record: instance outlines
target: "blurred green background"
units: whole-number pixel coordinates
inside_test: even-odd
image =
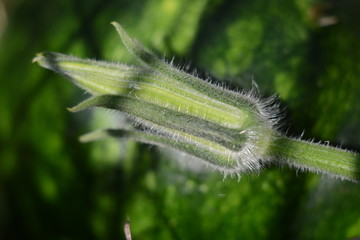
[[[283,131],[299,137],[305,129],[304,138],[328,141],[355,150],[360,151],[360,0],[329,1],[243,0],[61,0],[43,1],[8,0],[4,2],[8,20],[7,28],[0,42],[0,239],[124,239],[123,225],[130,220],[133,239],[348,239],[360,235],[360,185],[283,167],[269,167],[259,174],[243,175],[241,179],[227,178],[205,166],[191,161],[188,157],[169,150],[138,144],[131,141],[105,140],[83,145],[76,140],[80,135],[95,129],[125,124],[126,120],[118,113],[100,110],[71,114],[65,109],[86,98],[85,94],[63,78],[30,62],[35,54],[45,50],[57,51],[82,57],[134,63],[130,55],[126,52],[110,22],[119,21],[129,33],[161,56],[176,57],[177,64],[184,66],[191,63],[190,71],[196,68],[201,77],[211,76],[232,89],[251,89],[254,79],[263,97],[278,94],[281,107],[286,109]]]

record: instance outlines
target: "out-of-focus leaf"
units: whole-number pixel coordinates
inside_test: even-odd
[[[7,24],[7,17],[6,10],[5,10],[3,2],[1,0],[0,5],[0,41],[5,31]]]
[[[144,44],[153,50],[171,57],[176,55],[218,78],[227,78],[234,87],[251,88],[251,79],[255,80],[261,92],[268,96],[277,92],[288,113],[289,134],[299,135],[305,130],[305,136],[315,136],[319,139],[336,141],[340,144],[359,148],[360,119],[359,78],[359,7],[356,1],[333,2],[318,12],[318,16],[336,16],[339,23],[326,27],[311,26],[308,11],[315,8],[307,1],[254,1],[216,0],[178,1],[174,0],[70,1],[35,1],[6,1],[9,24],[1,43],[0,64],[0,239],[124,239],[123,223],[129,217],[134,239],[345,239],[360,235],[358,202],[360,193],[356,184],[331,180],[286,169],[278,170],[269,169],[259,176],[246,176],[241,179],[225,179],[201,166],[191,167],[192,171],[175,164],[175,158],[185,160],[186,156],[159,154],[156,149],[129,142],[110,141],[80,145],[76,137],[92,129],[113,124],[130,124],[115,113],[109,120],[102,111],[69,115],[64,107],[85,98],[81,92],[76,92],[72,86],[55,75],[43,71],[31,64],[31,59],[35,53],[48,50],[68,53],[84,57],[126,61],[131,60],[108,22],[118,21]]]

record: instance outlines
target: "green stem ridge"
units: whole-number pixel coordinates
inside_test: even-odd
[[[212,122],[176,111],[160,107],[159,106],[137,98],[117,95],[100,95],[89,99],[70,109],[69,110],[74,112],[83,110],[92,107],[102,107],[117,110],[126,114],[131,118],[149,127],[151,127],[154,123],[165,128],[173,129],[193,135],[198,137],[202,137],[206,139],[220,144],[234,151],[240,151],[246,140],[244,135],[241,129],[233,129],[220,126],[217,124]],[[188,122],[189,123],[196,122],[196,125],[184,125]],[[157,116],[156,122],[152,116]]]
[[[34,59],[40,66],[50,69],[61,74],[83,89],[90,93],[93,97],[68,110],[76,112],[93,107],[100,107],[119,111],[137,123],[132,129],[110,129],[94,132],[81,137],[81,141],[89,141],[104,137],[110,137],[131,138],[140,142],[173,148],[191,155],[204,161],[225,174],[238,174],[244,172],[259,171],[265,163],[279,162],[287,164],[294,167],[327,174],[355,181],[359,178],[358,162],[360,158],[357,154],[326,146],[285,137],[280,134],[276,126],[279,120],[279,113],[277,105],[273,103],[273,99],[260,99],[251,92],[235,92],[217,86],[189,74],[160,59],[130,37],[118,23],[113,23],[121,39],[128,50],[143,66],[129,66],[124,64],[81,59],[59,53],[47,52],[37,55]]]
[[[130,138],[140,142],[170,148],[184,152],[196,158],[221,171],[225,174],[238,174],[238,171],[234,171],[237,169],[247,169],[258,170],[258,167],[251,162],[243,161],[235,162],[237,161],[230,161],[236,156],[226,148],[213,142],[208,141],[204,141],[204,139],[192,136],[189,142],[189,134],[182,133],[169,137],[173,134],[178,134],[170,129],[167,131],[159,132],[151,131],[145,132],[144,129],[139,130],[115,129],[103,129],[103,130],[92,132],[80,137],[81,142],[88,142],[108,137],[123,138]]]

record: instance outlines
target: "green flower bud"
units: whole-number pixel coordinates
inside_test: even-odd
[[[75,107],[69,110],[78,111],[91,107],[102,107],[116,110],[125,114],[141,126],[131,130],[105,131],[108,135],[130,137],[142,142],[171,147],[190,154],[207,162],[226,173],[237,173],[252,170],[259,170],[261,166],[260,159],[264,161],[268,159],[268,148],[271,141],[277,134],[274,126],[277,116],[269,101],[264,103],[260,101],[251,94],[236,92],[217,86],[186,73],[160,59],[128,36],[118,23],[113,23],[126,47],[144,65],[141,67],[101,61],[87,60],[52,52],[46,52],[38,55],[34,60],[42,66],[60,73],[94,96]]]
[[[132,138],[140,142],[173,148],[189,154],[208,163],[225,174],[237,174],[244,172],[261,170],[262,164],[271,161],[285,163],[299,168],[317,172],[323,172],[344,178],[354,180],[358,178],[358,171],[356,167],[358,155],[326,146],[314,144],[282,136],[276,129],[276,125],[279,120],[278,108],[271,99],[260,99],[252,93],[236,92],[215,85],[191,75],[172,65],[160,59],[131,38],[118,23],[113,23],[128,51],[140,62],[141,66],[133,66],[117,63],[81,59],[57,53],[47,52],[38,55],[34,60],[43,67],[60,73],[94,96],[69,110],[74,112],[93,107],[99,107],[117,110],[136,122],[132,129],[107,129],[82,136],[81,141],[88,141],[107,136]]]

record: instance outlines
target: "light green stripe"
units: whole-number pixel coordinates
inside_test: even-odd
[[[106,71],[106,68],[92,67],[85,63],[65,62],[59,62],[59,67],[66,74],[71,76],[75,82],[77,82],[86,89],[87,88],[91,89],[93,94],[128,94],[132,96],[136,96],[142,99],[159,104],[165,107],[221,124],[223,126],[237,128],[243,127],[248,120],[248,116],[242,111],[235,107],[210,99],[206,96],[199,94],[198,92],[190,93],[174,86],[171,81],[160,81],[156,78],[146,79],[138,76],[130,81],[122,81],[123,75],[113,72]],[[161,87],[155,84],[155,80],[161,82]],[[136,90],[137,86],[140,90]],[[133,80],[139,80],[140,82]]]

